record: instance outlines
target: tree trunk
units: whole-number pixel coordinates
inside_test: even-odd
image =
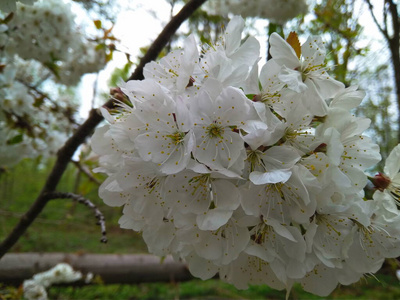
[[[400,44],[400,21],[397,9],[397,3],[391,0],[385,0],[387,6],[388,4],[388,11],[390,15],[391,21],[392,30],[392,34],[390,37],[387,30],[387,39],[390,49],[393,68],[395,79],[396,100],[397,104],[398,122],[398,126],[397,143],[400,143],[400,54],[399,50]]]
[[[20,285],[24,280],[32,278],[33,274],[49,270],[57,264],[62,262],[70,264],[74,270],[82,272],[84,276],[90,272],[101,277],[102,281],[106,284],[110,284],[114,283],[125,284],[149,282],[166,282],[185,281],[193,279],[185,264],[175,261],[169,256],[162,261],[160,257],[147,254],[131,255],[125,254],[121,255],[117,254],[76,254],[54,253],[8,253],[0,261],[0,282],[7,284]],[[85,283],[81,281],[74,283],[70,285],[81,285]]]
[[[395,83],[396,100],[397,106],[398,121],[397,136],[397,143],[400,143],[400,64],[399,47],[399,43],[394,40],[390,40],[389,42],[391,54],[393,68]]]

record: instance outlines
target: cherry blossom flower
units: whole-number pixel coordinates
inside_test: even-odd
[[[400,145],[397,145],[391,152],[387,158],[385,164],[383,173],[380,173],[371,179],[375,186],[378,190],[375,194],[375,196],[380,198],[384,198],[384,195],[381,194],[384,193],[391,196],[394,201],[396,205],[400,205]]]
[[[282,67],[280,72],[278,78],[288,86],[288,88],[302,95],[301,98],[305,106],[315,115],[322,116],[327,113],[327,105],[325,100],[333,96],[344,88],[344,84],[330,77],[328,74],[324,64],[325,54],[325,49],[321,37],[309,37],[305,43],[301,47],[297,53],[289,43],[276,33],[273,33],[270,38],[270,52],[275,62]]]
[[[310,37],[302,47],[293,42],[293,37],[287,42],[274,33],[271,38],[272,59],[263,66],[258,76],[257,68],[259,44],[251,37],[242,42],[243,19],[235,16],[216,44],[209,46],[199,55],[192,36],[187,39],[184,47],[145,67],[145,81],[128,81],[120,88],[130,100],[115,112],[101,111],[109,124],[97,129],[92,139],[93,148],[100,156],[101,166],[96,170],[108,175],[98,193],[109,206],[123,206],[123,214],[119,221],[121,227],[141,232],[150,252],[162,256],[170,254],[187,262],[189,270],[193,275],[205,280],[219,274],[221,279],[243,289],[253,284],[267,284],[273,288],[290,290],[295,283],[300,283],[306,291],[326,297],[338,284],[347,285],[356,282],[366,273],[377,272],[386,257],[400,256],[399,233],[399,211],[396,204],[399,198],[399,147],[389,156],[384,172],[373,179],[377,189],[372,199],[365,199],[364,188],[367,183],[366,170],[380,160],[379,147],[364,135],[370,123],[369,119],[354,117],[349,111],[359,105],[365,94],[356,87],[347,87],[330,77],[324,66],[325,51],[321,37]]]

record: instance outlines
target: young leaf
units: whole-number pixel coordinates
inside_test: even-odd
[[[14,145],[22,142],[23,140],[23,135],[21,134],[19,134],[8,140],[7,141],[7,145]]]
[[[102,28],[102,24],[101,20],[94,20],[95,27],[98,29],[101,29]]]
[[[294,49],[296,54],[298,58],[300,58],[301,52],[301,46],[298,37],[299,36],[295,33],[297,32],[290,32],[290,33],[287,39],[286,40],[289,44]]]

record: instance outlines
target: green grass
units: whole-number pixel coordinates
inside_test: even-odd
[[[131,285],[106,285],[79,287],[53,287],[49,289],[49,294],[51,299],[67,300],[78,299],[136,299],[140,300],[155,299],[265,299],[272,300],[285,298],[286,292],[273,290],[267,286],[251,286],[248,290],[239,291],[229,284],[216,280],[208,280],[206,281],[196,280],[178,283],[154,283]],[[328,297],[320,297],[304,292],[298,284],[293,288],[290,299],[386,299],[400,299],[400,285],[397,279],[392,276],[381,274],[378,276],[379,282],[372,277],[350,286],[343,286],[338,288]]]
[[[119,229],[118,220],[121,214],[121,208],[107,207],[97,195],[98,186],[87,179],[82,175],[76,192],[91,200],[102,212],[106,219],[108,243],[104,244],[100,243],[101,233],[100,227],[96,225],[97,221],[92,211],[84,205],[76,203],[69,199],[55,200],[50,201],[32,225],[13,248],[12,252],[62,252],[66,251],[71,252],[120,253],[142,253],[147,251],[147,247],[136,232]],[[26,212],[39,193],[49,171],[49,166],[35,166],[35,162],[23,161],[7,174],[3,174],[0,178],[0,240],[4,239],[17,223],[21,215]],[[75,167],[70,165],[58,188],[59,191],[68,192],[74,191],[77,174]]]
[[[76,204],[70,200],[54,200],[48,204],[38,218],[13,248],[12,252],[53,252],[86,253],[147,253],[147,248],[139,235],[132,231],[119,229],[118,220],[121,214],[121,208],[112,208],[104,205],[97,195],[98,187],[82,175],[77,185],[77,173],[75,167],[70,165],[57,190],[68,192],[76,192],[91,200],[105,214],[109,242],[105,244],[100,243],[101,233],[93,214],[86,206]],[[230,285],[217,280],[194,280],[186,282],[156,283],[129,285],[94,285],[79,287],[52,286],[48,291],[50,299],[133,299],[284,299],[286,291],[277,291],[265,286],[251,286],[248,290],[240,291]],[[18,221],[19,216],[26,211],[39,192],[49,171],[49,165],[38,165],[29,161],[23,161],[15,168],[6,174],[0,174],[0,239],[3,239]],[[386,265],[384,270],[377,274],[378,281],[371,276],[353,285],[339,287],[328,297],[320,297],[304,292],[298,285],[293,288],[290,299],[400,299],[400,283],[394,275],[396,263]],[[21,299],[21,291],[0,285],[0,299],[6,299],[5,295],[14,295],[11,299]]]

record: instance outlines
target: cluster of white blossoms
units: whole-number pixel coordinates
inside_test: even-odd
[[[14,165],[24,158],[32,158],[40,156],[46,156],[54,155],[67,138],[67,134],[72,130],[71,124],[66,117],[65,111],[68,106],[68,102],[60,98],[57,104],[48,104],[44,103],[39,105],[40,101],[44,101],[43,96],[29,89],[30,82],[20,74],[18,76],[18,71],[27,70],[25,61],[16,59],[10,64],[5,65],[0,74],[0,167],[9,167]]]
[[[305,0],[278,0],[280,1],[272,0],[249,0],[245,1],[235,0],[217,0],[213,1],[210,1],[206,4],[211,12],[221,15],[226,15],[230,13],[242,15],[244,17],[255,17],[267,19],[275,23],[282,24],[302,14],[306,14],[308,10],[308,6]]]
[[[26,4],[31,5],[38,0],[2,0],[0,3],[0,11],[7,12],[11,12],[16,10],[16,3],[19,2]]]
[[[104,48],[98,48],[98,44],[86,40],[82,33],[78,31],[75,22],[75,16],[72,12],[70,6],[59,0],[37,1],[33,6],[18,4],[15,14],[8,24],[8,39],[4,51],[13,54],[17,54],[24,59],[35,59],[52,68],[59,82],[68,85],[74,85],[78,83],[82,75],[86,73],[98,72],[106,65],[106,56]]]
[[[120,88],[128,99],[115,111],[101,110],[108,124],[96,130],[91,142],[94,151],[99,154],[101,167],[96,170],[109,175],[98,191],[105,203],[111,206],[123,206],[123,214],[119,222],[121,227],[141,232],[150,252],[159,256],[172,255],[187,262],[190,272],[199,278],[210,279],[218,273],[221,279],[243,289],[253,284],[266,284],[276,289],[290,289],[295,282],[300,283],[307,292],[326,296],[339,284],[347,285],[356,282],[366,273],[374,273],[380,268],[385,258],[400,256],[400,215],[392,198],[364,199],[364,188],[368,180],[365,170],[380,161],[379,147],[363,134],[370,124],[370,119],[356,117],[349,112],[363,100],[364,93],[353,86],[347,88],[328,74],[324,66],[325,49],[320,37],[309,37],[301,47],[296,34],[291,34],[286,41],[276,34],[270,36],[272,58],[258,72],[259,42],[251,35],[243,42],[241,36],[245,21],[240,17],[234,17],[217,43],[203,49],[200,54],[192,35],[185,41],[184,48],[171,52],[159,61],[147,64],[144,70],[145,80],[129,81]]]
[[[0,8],[6,11],[0,11],[0,150],[0,167],[9,167],[19,162],[22,158],[54,155],[59,148],[65,141],[75,125],[71,121],[73,113],[71,99],[62,99],[52,100],[45,90],[46,84],[54,88],[54,84],[76,85],[84,74],[100,71],[106,64],[106,47],[98,47],[98,43],[87,40],[79,30],[74,20],[76,16],[71,12],[71,7],[60,0],[36,1],[32,6],[7,0]],[[14,10],[13,14],[4,14],[8,10]],[[20,1],[28,4],[32,4],[34,1]]]
[[[83,278],[82,273],[73,269],[69,264],[64,263],[60,263],[55,266],[49,270],[41,273],[35,274],[32,279],[26,280],[23,283],[23,287],[24,297],[29,300],[47,300],[48,298],[46,289],[55,284],[66,283],[74,282]],[[90,282],[92,276],[93,276],[90,272],[86,277],[85,281]]]

